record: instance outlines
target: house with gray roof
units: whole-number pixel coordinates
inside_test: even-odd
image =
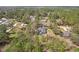
[[[63,37],[70,37],[71,36],[71,32],[67,31],[64,31],[62,34]]]
[[[47,31],[46,27],[42,26],[40,26],[39,28],[38,26],[37,33],[40,35],[48,33],[47,32]]]

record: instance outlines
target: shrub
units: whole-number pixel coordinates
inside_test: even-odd
[[[79,45],[79,34],[72,34],[71,37],[72,42],[77,45]]]
[[[74,50],[75,52],[79,52],[79,48],[75,48]]]
[[[75,24],[73,27],[72,31],[75,33],[79,34],[79,24]]]
[[[56,24],[54,24],[49,28],[51,28],[53,32],[57,35],[61,35],[62,31],[61,33],[60,27],[59,29]]]

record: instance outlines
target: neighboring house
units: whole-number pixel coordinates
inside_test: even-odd
[[[31,16],[29,17],[32,22],[36,21],[35,20],[35,17],[37,16]]]
[[[13,26],[13,27],[20,28],[25,28],[27,24],[25,24],[21,22],[16,22]]]
[[[71,36],[71,32],[67,31],[64,31],[62,34],[63,37],[70,37]]]
[[[71,31],[72,28],[69,26],[57,26],[59,27],[61,31]]]
[[[5,24],[3,25],[8,25],[9,24],[9,20],[5,18],[1,18],[3,19],[0,19],[0,25]]]
[[[71,35],[71,27],[69,26],[58,26],[60,29],[62,33],[61,32],[61,36],[66,37],[70,37]]]
[[[9,26],[11,26],[10,22],[11,24],[10,19],[2,18],[0,20],[0,25],[6,25],[7,27],[6,33],[7,32],[11,31],[12,27]]]
[[[42,17],[44,18],[40,20],[40,24],[43,24],[45,26],[50,26],[51,24],[50,20],[48,20],[48,17]]]
[[[9,32],[14,28],[10,28],[5,31],[8,32]]]
[[[46,27],[42,26],[38,28],[37,31],[39,35],[46,34],[47,32],[47,31]]]
[[[40,20],[40,24],[46,25],[46,21],[47,20],[44,19]]]
[[[10,32],[12,29],[17,28],[22,29],[26,28],[26,25],[28,25],[21,22],[16,22],[13,26],[7,29],[6,32]]]
[[[56,19],[57,24],[59,25],[63,25],[65,23],[60,19]]]

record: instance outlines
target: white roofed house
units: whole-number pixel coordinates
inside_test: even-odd
[[[9,28],[5,31],[7,32],[10,32],[13,28]]]
[[[15,28],[19,28],[20,29],[25,28],[27,24],[25,24],[21,22],[17,22],[12,26]]]
[[[2,25],[8,25],[9,23],[9,19],[3,18],[1,18],[0,21],[0,25],[4,24]]]
[[[51,24],[50,20],[48,20],[48,17],[44,17],[40,20],[40,24],[41,24],[45,26],[49,27]]]
[[[8,32],[9,32],[14,29],[16,30],[19,29],[17,30],[22,30],[26,28],[27,24],[25,24],[21,22],[15,22],[12,27],[10,27],[5,31]]]
[[[33,21],[34,23],[36,16],[31,16],[33,15],[29,16],[30,19],[32,23]]]
[[[4,25],[8,27],[7,28],[6,32],[8,32],[12,29],[11,26],[11,21],[10,20],[12,19],[2,18],[0,20],[0,25]]]
[[[0,26],[2,24],[2,20],[0,20]]]
[[[62,19],[56,19],[57,24],[60,25],[64,25],[64,23]]]
[[[7,32],[11,32],[13,30],[17,31],[20,30],[25,30],[27,25],[28,24],[25,24],[21,22],[17,22],[13,25],[14,26],[9,28],[5,31]]]

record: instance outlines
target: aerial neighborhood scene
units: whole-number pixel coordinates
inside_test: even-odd
[[[79,50],[79,7],[77,6],[50,6],[52,7],[48,6],[44,7],[45,6],[40,7],[42,6],[35,7],[37,6],[4,6],[0,6],[0,52],[78,52]]]

